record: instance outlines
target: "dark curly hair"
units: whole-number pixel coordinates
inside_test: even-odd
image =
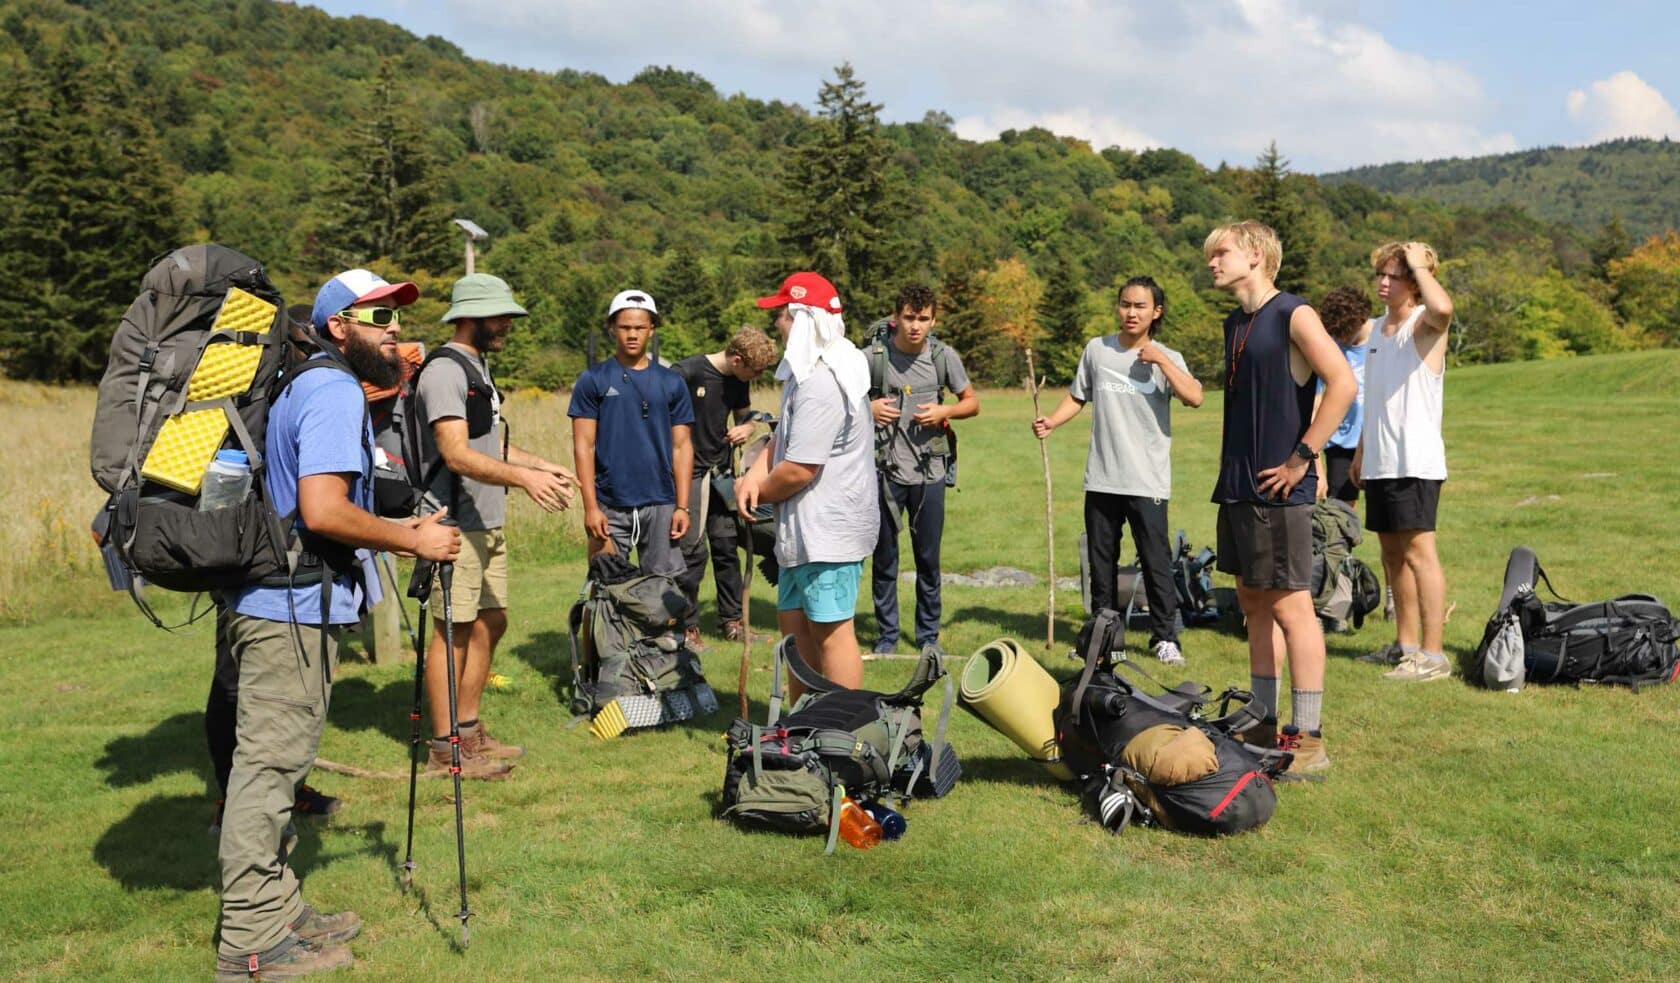
[[[1373,315],[1371,301],[1363,289],[1352,286],[1342,286],[1329,291],[1317,306],[1317,310],[1328,333],[1339,345],[1346,346],[1356,338],[1365,322]]]
[[[899,291],[893,312],[894,316],[907,309],[916,312],[929,308],[937,315],[937,298],[932,289],[922,284],[909,284]]]

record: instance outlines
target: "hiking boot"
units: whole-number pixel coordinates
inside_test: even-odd
[[[1322,781],[1326,776],[1330,763],[1321,733],[1302,733],[1293,724],[1284,728],[1277,741],[1277,749],[1292,753],[1294,757],[1289,769],[1277,777],[1283,781]]]
[[[1428,655],[1419,652],[1411,654],[1402,660],[1396,668],[1383,674],[1383,678],[1402,681],[1425,681],[1448,678],[1451,674],[1450,664],[1444,655]]]
[[[507,763],[469,754],[464,739],[461,751],[461,777],[465,779],[486,780],[499,780],[508,777],[512,767]],[[430,743],[429,759],[425,772],[426,777],[450,777],[452,755],[447,741],[440,742],[434,739]]]
[[[749,631],[740,619],[723,621],[721,627],[724,638],[731,642],[740,642]],[[754,645],[768,643],[774,640],[773,636],[763,632],[751,631],[751,641]]]
[[[235,983],[257,979],[268,980],[289,979],[353,966],[354,958],[349,948],[341,944],[319,944],[292,934],[268,952],[235,957],[218,956],[216,963],[216,983]]]
[[[307,784],[301,784],[297,790],[294,805],[293,814],[324,818],[337,812],[342,806],[342,801],[338,798],[320,792]]]
[[[1357,657],[1356,661],[1369,664],[1386,665],[1398,665],[1402,658],[1403,652],[1398,642],[1391,642],[1379,648]]]
[[[362,927],[362,921],[356,913],[348,911],[329,915],[321,913],[306,903],[301,915],[290,927],[299,938],[321,945],[346,942],[358,936]]]
[[[1278,735],[1277,722],[1275,718],[1266,718],[1260,722],[1242,731],[1236,732],[1231,736],[1238,741],[1256,747],[1264,749],[1276,748],[1278,744]]]
[[[460,728],[464,752],[473,756],[493,760],[517,759],[524,756],[526,750],[522,747],[502,743],[489,734],[480,720],[470,727]]]
[[[1185,664],[1185,659],[1177,643],[1170,640],[1162,640],[1155,643],[1154,654],[1161,664],[1171,666],[1181,666]]]
[[[703,640],[697,627],[686,628],[684,634],[684,645],[691,652],[697,655],[704,653],[708,647]]]

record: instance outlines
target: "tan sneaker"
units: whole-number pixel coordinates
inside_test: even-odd
[[[359,935],[363,923],[356,913],[348,911],[332,914],[324,914],[305,903],[301,915],[290,927],[300,938],[318,945],[347,942]]]
[[[492,760],[468,753],[464,739],[461,750],[461,778],[480,780],[497,780],[507,778],[512,767],[504,762]],[[435,739],[430,742],[429,760],[424,775],[429,778],[450,778],[452,763],[452,753],[446,740],[441,742]]]
[[[294,934],[266,953],[255,953],[234,957],[217,955],[215,980],[219,983],[237,983],[241,981],[290,979],[353,966],[354,958],[349,948],[341,944],[324,945],[301,938]]]
[[[1383,674],[1383,678],[1402,681],[1425,681],[1448,678],[1451,674],[1451,666],[1444,655],[1427,655],[1420,652],[1414,653],[1403,659],[1395,669]]]
[[[1326,777],[1330,763],[1325,747],[1325,741],[1321,735],[1300,732],[1295,726],[1291,725],[1284,728],[1278,737],[1277,746],[1279,750],[1291,752],[1294,757],[1289,769],[1277,777],[1283,781],[1321,781]]]
[[[502,743],[489,734],[480,720],[470,728],[462,727],[461,734],[463,748],[469,755],[494,760],[505,760],[523,757],[526,751],[523,747]]]

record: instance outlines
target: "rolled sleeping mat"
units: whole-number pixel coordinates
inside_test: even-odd
[[[1011,638],[1000,638],[982,647],[972,655],[961,676],[960,700],[989,725],[1008,738],[1059,780],[1072,781],[1075,777],[1072,771],[1060,761],[1060,750],[1056,738],[1053,717],[1060,698],[1060,688],[1055,679]]]

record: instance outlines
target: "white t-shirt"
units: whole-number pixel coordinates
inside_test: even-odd
[[[787,500],[776,505],[776,557],[782,568],[814,562],[855,562],[872,553],[878,534],[877,477],[874,461],[873,429],[866,392],[861,392],[849,409],[833,370],[820,362],[803,383],[788,379],[784,387],[772,466],[786,460],[820,467],[811,483]]]
[[[1118,335],[1108,334],[1089,340],[1083,352],[1069,393],[1076,399],[1091,405],[1093,416],[1084,485],[1086,491],[1167,500],[1171,491],[1171,434],[1170,407],[1173,391],[1161,367],[1139,361],[1136,351],[1121,349]],[[1180,353],[1156,344],[1177,368],[1188,371]]]
[[[1447,477],[1442,427],[1444,369],[1438,374],[1427,365],[1414,342],[1414,331],[1425,310],[1420,304],[1390,336],[1384,334],[1387,313],[1378,318],[1367,342],[1361,479],[1419,478],[1444,481]]]

